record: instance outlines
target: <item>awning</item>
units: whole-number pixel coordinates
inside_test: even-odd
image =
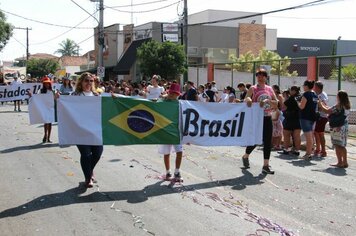
[[[128,75],[130,72],[130,70],[136,60],[136,58],[137,48],[141,46],[142,44],[151,40],[151,38],[145,38],[147,39],[143,39],[132,41],[130,45],[126,50],[118,61],[117,65],[114,67],[113,71],[115,72],[119,75]]]
[[[97,67],[94,67],[96,68],[92,68],[87,70],[76,72],[75,73],[75,74],[80,75],[86,72],[93,73],[91,74],[96,74],[97,72]],[[105,66],[105,71],[110,71],[115,67],[113,66],[107,66],[106,68]]]

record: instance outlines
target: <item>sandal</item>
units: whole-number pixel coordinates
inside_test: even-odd
[[[307,161],[313,160],[312,159],[312,155],[310,154],[306,154],[301,158],[303,159]]]

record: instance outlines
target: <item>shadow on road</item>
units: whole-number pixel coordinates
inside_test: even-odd
[[[330,168],[322,169],[312,169],[312,171],[320,172],[325,173],[331,174],[337,176],[343,176],[347,175],[346,171],[347,170],[342,168],[328,167]]]
[[[196,190],[207,189],[219,186],[232,186],[232,189],[241,190],[245,188],[249,185],[256,185],[265,183],[261,180],[265,179],[265,175],[261,174],[255,177],[247,170],[242,170],[244,175],[236,178],[229,179],[218,181],[214,181],[182,186],[172,188],[161,184],[165,181],[161,180],[140,190],[124,191],[112,191],[102,192],[96,191],[88,195],[82,196],[80,195],[87,191],[83,183],[80,183],[78,187],[70,189],[64,192],[55,193],[41,196],[17,207],[11,208],[0,212],[0,219],[8,217],[14,217],[28,213],[51,208],[75,204],[115,201],[126,201],[129,203],[138,203],[146,201],[150,198],[158,196],[183,192],[191,192]]]
[[[273,156],[279,159],[286,160],[291,160],[298,159],[298,156],[292,155],[280,154],[275,155]]]
[[[266,177],[266,175],[261,173],[257,176],[253,176],[253,174],[247,170],[243,168],[242,172],[244,175],[237,178],[232,179],[219,182],[223,185],[227,185],[232,186],[232,189],[235,190],[242,190],[246,188],[247,186],[256,185],[260,185],[264,183],[262,180]]]
[[[10,153],[18,151],[33,150],[42,148],[57,147],[59,146],[58,143],[48,143],[42,144],[44,143],[38,143],[38,144],[22,146],[18,146],[11,148],[5,149],[0,151],[0,153]]]
[[[290,163],[294,165],[294,166],[301,167],[311,166],[316,165],[316,164],[309,161],[308,161],[301,159],[300,160],[292,161],[287,162]]]

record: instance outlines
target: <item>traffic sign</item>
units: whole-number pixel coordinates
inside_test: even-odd
[[[97,76],[101,78],[105,77],[105,67],[99,67],[101,66],[97,67]]]

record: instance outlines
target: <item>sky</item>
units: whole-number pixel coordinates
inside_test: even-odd
[[[98,25],[99,14],[97,10],[97,3],[87,0],[0,0],[0,9],[5,13],[8,23],[20,28],[29,28],[29,54],[46,53],[61,56],[53,53],[60,48],[59,44],[67,38],[75,41],[80,47],[80,55],[94,49],[93,28]],[[277,37],[324,39],[337,39],[340,35],[342,40],[356,40],[356,30],[354,30],[356,23],[356,17],[354,13],[356,8],[356,0],[328,0],[327,3],[310,7],[264,15],[263,22],[269,29],[277,29]],[[170,22],[178,20],[183,11],[183,0],[104,0],[104,26],[115,24],[123,25],[132,23],[138,25],[153,21]],[[209,9],[254,12],[266,12],[303,4],[313,0],[233,0],[188,0],[188,15]],[[15,29],[12,37],[6,46],[0,53],[0,60],[9,61],[26,55],[26,30]],[[80,28],[71,28],[75,26]],[[44,22],[39,23],[34,21]]]

